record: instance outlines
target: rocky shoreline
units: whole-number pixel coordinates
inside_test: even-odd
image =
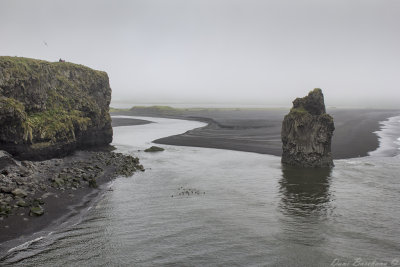
[[[79,203],[87,195],[95,191],[99,191],[98,186],[120,176],[130,177],[135,171],[144,171],[144,167],[139,162],[138,158],[128,155],[102,150],[104,151],[79,151],[70,156],[42,161],[18,161],[14,159],[6,152],[0,151],[0,243],[26,235],[31,234],[44,228],[51,222],[61,217],[67,213],[70,206]]]
[[[111,90],[107,73],[80,65],[67,62],[51,62],[29,58],[0,56],[0,252],[12,247],[11,243],[21,244],[38,232],[48,228],[55,224],[68,222],[70,212],[78,213],[88,202],[95,201],[95,196],[102,192],[102,185],[119,176],[130,177],[135,171],[145,171],[138,158],[128,155],[113,152],[109,145],[112,141],[113,135],[110,113]],[[149,122],[141,120],[121,120],[113,125],[145,124]]]
[[[80,149],[107,145],[112,142],[113,135],[109,110],[109,104],[111,100],[111,90],[107,73],[89,68],[85,66],[66,62],[51,62],[29,58],[0,56],[0,150],[5,150],[19,159],[28,160],[42,160],[66,156]]]

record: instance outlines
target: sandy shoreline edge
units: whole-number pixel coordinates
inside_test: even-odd
[[[281,127],[284,116],[289,112],[285,109],[246,110],[236,109],[227,110],[219,109],[188,109],[154,110],[154,108],[113,112],[112,115],[122,115],[155,117],[198,121],[207,123],[207,126],[191,130],[183,134],[170,136],[155,140],[154,143],[168,145],[189,146],[233,150],[247,152],[251,152],[281,156],[282,150],[281,135]],[[370,152],[376,150],[379,146],[379,141],[376,133],[381,127],[381,122],[400,114],[400,110],[353,109],[333,109],[326,111],[334,117],[335,129],[332,141],[332,154],[334,159],[342,159],[368,156]]]
[[[87,208],[97,202],[108,189],[113,180],[122,175],[114,175],[115,167],[103,165],[104,173],[96,179],[97,184],[96,188],[85,186],[77,189],[67,188],[61,190],[54,188],[49,188],[47,192],[49,196],[44,205],[45,214],[41,216],[28,216],[29,209],[21,207],[17,209],[16,213],[9,216],[5,217],[0,220],[0,263],[3,257],[7,255],[9,250],[41,237],[46,236],[53,231],[64,227],[80,219]],[[54,165],[50,163],[48,168],[73,168],[75,162],[87,161],[88,165],[92,164],[97,166],[100,163],[90,158],[103,153],[107,157],[108,150],[114,148],[110,147],[105,147],[98,150],[86,151],[77,151],[72,155],[59,159],[52,159],[44,162],[58,161]],[[129,120],[116,118],[113,122],[113,127],[140,125],[151,123],[150,121],[130,119]],[[65,166],[61,164],[65,162]]]

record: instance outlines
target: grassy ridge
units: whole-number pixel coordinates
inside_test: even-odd
[[[0,134],[3,141],[8,142],[31,144],[45,144],[49,145],[61,141],[73,141],[76,137],[76,133],[97,125],[107,123],[109,119],[108,110],[104,108],[109,100],[102,98],[102,93],[105,98],[111,98],[107,74],[102,71],[94,70],[82,65],[66,62],[51,62],[27,58],[2,56],[0,60],[0,122],[8,125],[0,130]]]

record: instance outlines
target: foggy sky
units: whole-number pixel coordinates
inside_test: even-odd
[[[302,96],[315,87],[323,88],[327,106],[381,107],[400,108],[400,1],[396,0],[290,0],[190,0],[84,1],[0,0],[0,55],[21,56],[56,61],[60,58],[108,72],[115,102],[120,101],[138,103],[247,104],[289,106],[295,97]]]

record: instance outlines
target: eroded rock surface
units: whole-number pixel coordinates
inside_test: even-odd
[[[97,71],[84,66],[65,62],[52,62],[18,57],[0,57],[0,149],[5,150],[20,159],[32,159],[37,160],[55,157],[64,156],[78,148],[109,144],[112,140],[112,134],[111,121],[109,113],[109,106],[111,98],[111,91],[107,74],[101,71]]]
[[[323,94],[321,89],[316,88],[303,98],[298,98],[293,101],[293,107],[285,117],[282,126],[281,136],[283,144],[282,164],[283,163],[295,166],[308,167],[329,167],[333,166],[333,162],[331,152],[331,140],[333,135],[334,127],[333,117],[326,113]]]

